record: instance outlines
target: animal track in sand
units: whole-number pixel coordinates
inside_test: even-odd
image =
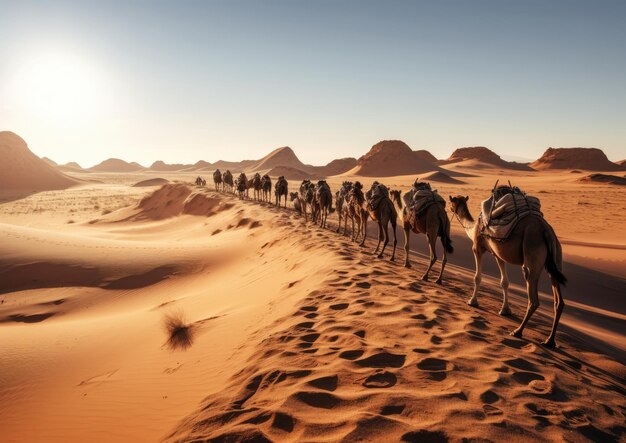
[[[362,386],[369,388],[388,388],[394,386],[397,382],[397,377],[393,373],[386,371],[377,371],[377,372],[367,377]]]
[[[483,412],[488,416],[502,415],[503,411],[500,409],[491,405],[487,404],[483,406]]]
[[[338,384],[338,378],[337,374],[332,376],[327,376],[308,381],[307,384],[314,387],[328,391],[336,391]]]
[[[355,363],[359,365],[364,367],[381,368],[390,367],[399,368],[403,366],[405,362],[405,355],[400,354],[396,354],[385,352],[380,352],[367,357],[367,358],[355,361]]]
[[[381,408],[380,413],[380,414],[385,416],[392,415],[397,415],[401,414],[404,410],[405,409],[405,405],[403,404],[401,405],[386,405]]]
[[[522,358],[515,358],[517,359],[512,359],[504,361],[504,363],[512,367],[525,371],[537,372],[538,368],[532,363]]]
[[[274,428],[280,429],[286,432],[292,432],[294,428],[296,421],[291,415],[285,413],[279,412],[274,413],[274,419],[271,426]]]
[[[301,402],[312,407],[326,409],[331,409],[338,405],[340,402],[339,398],[329,393],[321,392],[314,392],[302,391],[295,394],[295,398]]]
[[[401,438],[402,441],[412,443],[449,443],[449,438],[445,432],[441,431],[436,431],[421,430],[405,433]]]
[[[432,357],[424,359],[417,364],[418,369],[424,371],[435,372],[450,371],[454,369],[454,365],[446,360]]]
[[[500,398],[495,392],[491,390],[487,390],[480,395],[480,399],[483,403],[490,404],[497,402]]]
[[[542,375],[532,372],[520,371],[512,373],[512,378],[517,382],[521,384],[525,384],[527,385],[531,382],[537,380],[546,380]]]
[[[364,354],[364,350],[347,350],[349,351],[344,351],[339,354],[339,357],[343,359],[350,360],[355,360],[360,357]]]
[[[349,303],[339,303],[330,306],[330,309],[337,310],[342,310],[346,309],[349,305]]]

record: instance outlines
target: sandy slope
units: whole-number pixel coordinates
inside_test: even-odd
[[[586,298],[572,287],[565,291],[568,303],[557,350],[546,350],[537,343],[547,334],[549,302],[531,322],[524,341],[506,335],[519,321],[525,302],[512,287],[514,318],[498,317],[500,297],[495,281],[486,277],[480,309],[465,306],[471,280],[471,254],[454,223],[455,252],[443,287],[415,281],[425,261],[415,256],[413,271],[371,257],[371,243],[363,251],[331,232],[307,226],[293,212],[225,197],[197,188],[171,185],[147,199],[143,197],[159,188],[134,188],[128,185],[152,176],[146,173],[109,176],[90,173],[98,179],[121,184],[93,185],[40,194],[0,207],[0,354],[0,426],[5,441],[83,441],[147,441],[213,437],[226,434],[260,436],[283,441],[392,440],[441,441],[448,439],[611,441],[624,436],[624,350],[615,349],[615,337],[623,336],[623,302],[607,300],[615,280],[605,279],[603,291]],[[614,260],[613,279],[623,278],[625,239],[619,215],[604,211],[602,225],[579,226],[593,220],[591,211],[626,203],[623,192],[610,186],[590,185],[580,194],[575,175],[519,174],[512,178],[543,199],[544,212],[563,240],[566,256],[579,258],[580,273],[609,268],[601,260]],[[163,324],[166,314],[182,312],[195,331],[193,343],[187,350],[170,350]],[[469,193],[474,211],[498,171],[464,179],[465,184],[436,184],[442,193]],[[388,185],[405,190],[415,177],[384,177]],[[188,179],[184,174],[158,174],[171,180]],[[191,215],[199,207],[211,216]],[[601,287],[590,277],[589,288]],[[422,238],[414,247],[423,251]]]

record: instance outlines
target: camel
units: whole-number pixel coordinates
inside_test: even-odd
[[[223,181],[223,184],[226,189],[225,190],[230,192],[234,192],[234,183],[232,173],[228,170],[226,170],[223,175],[222,177]]]
[[[325,180],[319,180],[315,188],[315,200],[316,208],[318,212],[320,219],[320,227],[326,228],[326,224],[327,218],[329,212],[333,212],[332,201],[332,193],[329,186]]]
[[[365,197],[362,190],[363,185],[358,181],[356,181],[353,186],[348,195],[348,215],[352,223],[352,233],[351,240],[357,242],[360,233],[362,236],[362,240],[358,245],[363,246],[365,242],[367,234],[367,221],[368,213],[366,209],[364,209]],[[357,231],[354,230],[355,219],[357,223]]]
[[[411,190],[401,199],[401,191],[392,191],[391,195],[394,202],[402,212],[402,219],[405,235],[405,267],[411,268],[409,253],[410,232],[426,234],[428,240],[430,255],[430,263],[421,278],[424,281],[428,281],[430,271],[437,260],[436,249],[436,241],[439,236],[443,247],[443,255],[440,273],[435,283],[442,284],[442,278],[447,260],[447,253],[453,253],[453,248],[450,233],[450,224],[445,209],[445,202],[437,201],[432,194],[432,203],[424,205],[414,205],[413,195],[421,190],[431,191],[430,184],[416,180]],[[404,199],[404,208],[402,201]]]
[[[300,214],[301,214],[302,210],[299,194],[298,192],[290,192],[289,194],[289,198],[291,202],[293,202],[294,209]]]
[[[213,174],[213,178],[216,192],[217,191],[219,191],[221,186],[223,182],[222,177],[222,175],[219,169],[216,169]]]
[[[248,180],[245,174],[245,173],[242,172],[239,176],[237,180],[237,190],[239,198],[240,199],[244,199],[248,198]]]
[[[252,180],[252,187],[254,194],[254,199],[258,201],[259,200],[261,200],[261,192],[262,188],[261,181],[261,177],[259,173],[257,171],[254,176]]]
[[[270,176],[266,174],[262,177],[261,181],[261,185],[263,193],[263,201],[267,202],[269,203],[271,199],[271,195],[272,183]]]
[[[311,207],[311,211],[313,209],[314,191],[314,186],[310,180],[303,180],[300,186],[299,190],[299,194],[302,211],[305,217],[305,222],[307,222],[307,207]]]
[[[249,199],[249,190],[253,188],[253,179],[248,179],[246,185],[246,198]]]
[[[544,266],[550,276],[554,302],[554,317],[551,332],[543,344],[549,347],[556,347],[555,339],[558,323],[565,305],[561,292],[561,285],[565,286],[567,280],[562,271],[562,250],[561,245],[552,227],[541,217],[528,215],[520,219],[507,239],[496,241],[481,234],[479,225],[470,214],[467,204],[468,196],[450,196],[451,210],[473,243],[473,251],[476,265],[473,294],[468,302],[469,306],[478,306],[477,295],[481,279],[481,271],[482,257],[485,252],[491,253],[495,258],[501,274],[501,284],[503,295],[503,304],[499,314],[509,315],[508,289],[509,283],[506,267],[507,263],[521,265],[527,287],[528,303],[525,315],[520,325],[509,334],[515,337],[521,338],[526,324],[539,306],[538,283]]]
[[[275,192],[276,206],[280,207],[280,202],[283,195],[285,201],[284,205],[285,209],[287,204],[288,190],[288,183],[284,176],[280,176],[277,181],[275,185]]]
[[[371,188],[366,194],[366,208],[371,218],[378,223],[379,232],[378,235],[378,243],[373,253],[379,258],[384,257],[384,251],[389,241],[388,224],[391,222],[394,238],[393,251],[390,260],[394,262],[397,243],[396,229],[397,221],[397,212],[393,203],[389,197],[387,188],[376,181],[372,184]],[[383,237],[384,235],[384,241],[382,249],[378,252]]]
[[[346,235],[346,228],[348,216],[348,195],[353,186],[352,182],[344,181],[339,191],[336,192],[335,197],[337,211],[339,220],[338,225],[336,232],[339,233],[341,228],[342,218],[344,221],[344,230],[343,235]]]

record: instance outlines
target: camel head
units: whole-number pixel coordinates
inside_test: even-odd
[[[363,185],[358,181],[356,181],[353,186],[356,189],[361,190],[363,187]]]
[[[389,191],[392,201],[394,202],[401,208],[403,207],[402,202],[401,195],[402,191],[398,190],[391,190]]]
[[[455,196],[449,196],[449,199],[451,203],[451,209],[454,214],[459,214],[459,212],[463,207],[466,211],[467,209],[467,201],[469,200],[469,196],[464,196],[459,195]]]
[[[290,201],[294,201],[299,197],[297,192],[291,192],[289,193]]]

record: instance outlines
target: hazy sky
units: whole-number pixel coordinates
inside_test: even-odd
[[[414,149],[426,148],[440,158],[448,156],[455,147],[485,145],[499,153],[535,159],[548,147],[601,147],[613,161],[626,157],[626,1],[508,1],[260,1],[45,1],[0,0],[0,130],[12,130],[25,138],[34,152],[60,162],[77,161],[86,167],[113,156],[148,164],[157,159],[173,162],[226,159],[258,158],[276,147],[290,145],[305,163],[322,164],[336,157],[360,156],[381,139],[402,139]]]

